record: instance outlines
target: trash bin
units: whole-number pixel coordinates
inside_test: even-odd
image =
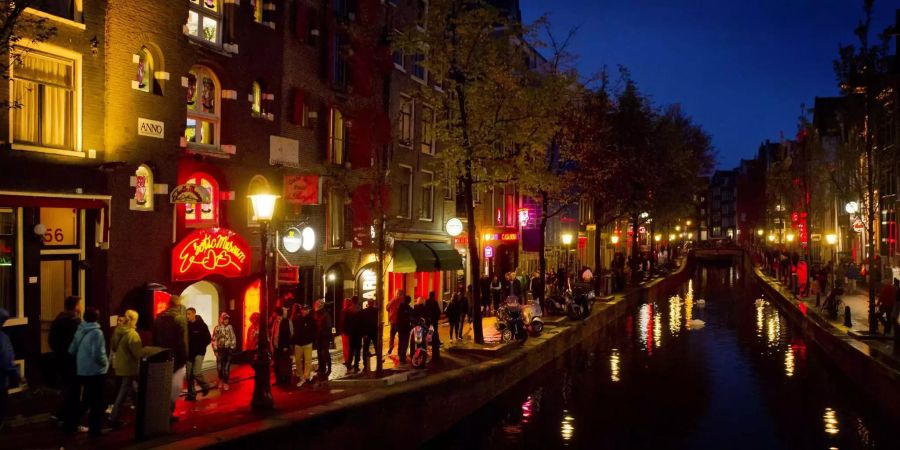
[[[165,348],[148,346],[143,348],[138,381],[139,385],[137,398],[135,432],[135,440],[142,440],[163,434],[167,434],[170,430],[171,404],[171,389],[174,363],[172,351]]]

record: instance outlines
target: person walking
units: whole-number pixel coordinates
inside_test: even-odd
[[[318,382],[323,382],[327,380],[331,372],[331,363],[330,346],[333,341],[332,330],[332,321],[331,316],[325,309],[325,303],[323,299],[320,299],[315,302],[315,311],[316,333],[315,345],[317,353],[318,364],[317,371]]]
[[[399,364],[406,364],[406,356],[409,351],[410,343],[410,335],[413,325],[413,309],[411,305],[411,297],[407,296],[404,296],[404,300],[400,305],[398,309],[398,326],[399,332],[398,355]]]
[[[109,365],[106,350],[105,338],[98,322],[99,314],[96,308],[89,307],[84,310],[83,320],[79,325],[69,349],[69,353],[75,358],[79,386],[82,391],[82,401],[80,407],[69,411],[70,416],[66,423],[65,432],[74,432],[84,410],[89,411],[89,436],[98,437],[102,434],[102,421],[106,407],[103,393],[105,380]]]
[[[219,380],[219,388],[225,391],[229,391],[229,386],[231,362],[231,358],[236,346],[236,338],[233,327],[230,322],[230,315],[226,312],[221,312],[219,318],[218,323],[213,332],[212,346],[217,360],[217,373]]]
[[[403,289],[397,289],[394,297],[388,302],[387,310],[390,327],[389,344],[387,354],[391,354],[393,350],[395,336],[399,331],[397,327],[398,324],[397,319],[397,311],[405,296],[405,293]]]
[[[84,302],[82,298],[77,296],[69,296],[64,301],[64,310],[58,314],[51,324],[48,338],[48,342],[54,357],[54,368],[63,396],[60,409],[55,415],[58,422],[65,426],[66,411],[70,408],[77,408],[79,401],[79,391],[74,358],[69,354],[68,350],[80,323],[84,308]]]
[[[440,350],[441,343],[439,333],[439,322],[441,314],[441,310],[436,298],[435,292],[431,291],[425,303],[425,307],[426,317],[428,321],[434,328],[434,332],[432,340],[432,362],[440,362]]]
[[[857,281],[859,278],[860,272],[859,268],[853,260],[848,263],[845,275],[847,279],[847,295],[855,295],[856,291]]]
[[[896,289],[896,283],[892,284],[884,284],[881,289],[877,304],[877,317],[879,321],[883,322],[884,334],[886,335],[890,333],[892,326],[893,318],[892,318],[894,306],[897,294]]]
[[[351,298],[344,298],[337,328],[341,336],[342,350],[344,361],[347,372],[351,372],[352,354],[351,336],[354,326],[353,322],[356,314],[356,306]]]
[[[298,388],[303,386],[306,382],[310,381],[311,373],[312,346],[316,335],[316,325],[311,313],[308,305],[295,304],[292,313],[292,320],[294,331],[292,338],[292,343],[294,347],[295,376],[298,380],[296,385]]]
[[[450,302],[445,309],[444,312],[448,320],[449,328],[449,339],[452,343],[457,332],[459,319],[461,311],[458,309],[460,304],[459,299],[462,295],[458,290],[452,297]],[[458,340],[461,336],[457,336]]]
[[[379,329],[377,302],[373,299],[367,301],[367,307],[360,311],[357,317],[358,332],[360,337],[361,347],[361,356],[363,363],[363,370],[369,371],[370,358],[376,352],[369,353],[370,348],[375,349],[377,333],[384,331]],[[405,351],[398,347],[398,352]],[[381,358],[380,354],[376,357]]]
[[[293,326],[286,307],[278,307],[277,310],[280,313],[274,322],[273,345],[274,364],[276,384],[283,384],[291,382],[292,372],[291,357],[294,353],[292,344]]]
[[[490,286],[490,300],[491,298],[489,314],[493,314],[499,306],[502,293],[502,285],[500,282],[498,277],[494,275],[491,281]]]
[[[8,310],[0,307],[0,431],[2,431],[5,417],[8,394],[9,387],[21,383],[19,371],[14,361],[14,349],[9,338],[2,329],[9,316]]]
[[[362,319],[362,312],[359,297],[354,295],[351,299],[354,311],[352,318],[344,323],[345,330],[348,334],[350,350],[350,366],[347,370],[351,373],[358,373],[361,361],[362,339],[364,331],[360,323]]]
[[[125,402],[128,397],[134,398],[135,389],[143,346],[136,329],[138,321],[138,313],[133,310],[128,310],[121,316],[124,320],[122,324],[117,326],[111,339],[110,348],[113,355],[113,365],[118,385],[118,390],[108,421],[113,428],[119,428],[125,424],[121,419],[121,413]]]
[[[544,306],[545,290],[545,284],[539,272],[535,271],[532,275],[530,280],[530,284],[529,289],[534,300],[537,304],[543,307]]]
[[[520,280],[516,276],[515,271],[511,271],[507,273],[508,290],[506,295],[514,297],[521,303],[524,302],[522,284]]]
[[[168,308],[156,317],[153,324],[153,345],[159,347],[170,349],[173,353],[173,372],[170,396],[170,409],[173,414],[170,418],[171,422],[177,422],[178,418],[174,414],[177,399],[180,395],[184,381],[188,356],[188,338],[186,312],[184,307],[181,303],[181,297],[174,295],[170,298]]]
[[[187,308],[186,313],[189,337],[188,344],[188,357],[186,363],[186,369],[188,393],[186,401],[196,401],[195,383],[201,386],[203,396],[207,396],[210,389],[210,386],[203,375],[203,362],[205,358],[206,350],[211,342],[211,336],[207,325],[200,315],[196,315],[196,308]]]

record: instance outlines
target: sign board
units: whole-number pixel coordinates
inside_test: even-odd
[[[377,279],[376,264],[372,263],[365,266],[360,270],[358,272],[356,282],[356,291],[362,301],[371,301],[375,299],[377,287]]]
[[[277,279],[279,284],[299,284],[299,266],[279,266],[277,272]]]
[[[78,228],[77,224],[78,220],[78,210],[71,208],[46,208],[42,207],[40,210],[40,223],[46,227],[45,231],[42,236],[42,241],[45,246],[73,246],[78,245]]]
[[[820,234],[811,234],[810,237],[813,242],[817,242],[821,241],[822,235]]]
[[[484,257],[487,258],[493,258],[494,254],[494,248],[489,245],[484,247]]]
[[[857,220],[853,222],[852,227],[855,232],[859,232],[860,233],[864,230],[865,226],[863,222],[861,220]]]
[[[211,202],[210,190],[198,184],[189,183],[176,186],[170,194],[170,202],[174,204],[182,203],[187,204],[205,204]]]
[[[270,137],[270,164],[296,168],[300,168],[299,159],[299,141],[293,139],[272,135]]]
[[[196,229],[173,248],[171,260],[173,281],[185,281],[202,279],[210,275],[220,275],[226,277],[239,277],[249,275],[251,264],[251,249],[244,238],[231,230],[223,228]]]
[[[286,175],[284,178],[284,200],[288,203],[298,205],[316,205],[321,204],[321,178],[317,175]]]
[[[160,139],[164,139],[164,122],[147,119],[138,117],[138,135],[143,136],[156,138]]]
[[[453,237],[459,236],[463,230],[463,225],[460,219],[454,217],[448,220],[446,224],[446,230],[449,235]]]

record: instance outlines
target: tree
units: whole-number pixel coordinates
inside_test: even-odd
[[[871,23],[874,0],[864,0],[863,5],[864,16],[854,31],[859,45],[848,44],[839,46],[838,58],[834,62],[834,69],[840,89],[847,99],[846,116],[843,120],[844,136],[838,150],[838,166],[844,173],[838,176],[848,181],[849,191],[858,196],[866,234],[866,244],[865,257],[868,263],[869,307],[869,332],[874,334],[877,330],[875,307],[876,287],[876,272],[881,270],[875,258],[876,252],[875,235],[878,227],[877,214],[879,209],[877,193],[878,174],[876,165],[883,136],[882,125],[890,120],[890,108],[886,107],[893,97],[888,76],[889,62],[887,55],[889,47],[887,33],[882,33],[876,43],[871,42]],[[835,185],[840,190],[846,186]],[[895,155],[883,155],[892,159]]]
[[[22,62],[23,52],[19,51],[11,52],[11,49],[15,48],[18,43],[24,40],[34,43],[46,41],[56,34],[56,28],[50,25],[48,19],[27,13],[27,9],[37,4],[38,0],[0,0],[0,42],[4,43],[0,47],[0,72],[5,79],[10,79],[10,67]],[[5,107],[16,107],[19,105],[11,104],[7,99],[0,100]]]
[[[449,178],[458,180],[465,207],[469,240],[468,259],[473,277],[480,273],[480,265],[473,193],[480,183],[490,184],[508,182],[529,170],[531,161],[544,160],[557,127],[555,117],[569,80],[552,72],[542,72],[535,63],[539,43],[535,36],[539,24],[525,26],[484,1],[435,0],[430,2],[423,27],[413,27],[405,31],[403,39],[396,44],[410,53],[427,54],[422,63],[429,72],[443,79],[443,91],[423,86],[418,95],[430,104],[439,105],[442,112],[437,121],[435,136],[442,146],[437,158]],[[483,343],[479,289],[474,289],[473,297],[475,315],[473,322],[475,342]]]

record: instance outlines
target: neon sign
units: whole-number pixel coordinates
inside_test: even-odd
[[[176,245],[172,252],[172,281],[198,280],[210,275],[221,275],[225,277],[236,277],[245,276],[250,273],[251,251],[246,241],[239,235],[230,230],[223,228],[211,228],[207,229],[199,229],[193,232]]]

